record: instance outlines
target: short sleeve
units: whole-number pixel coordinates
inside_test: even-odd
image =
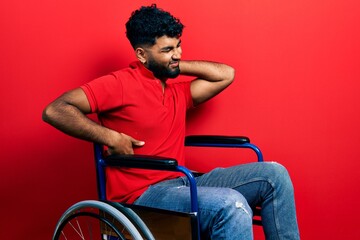
[[[88,99],[92,112],[101,112],[106,111],[120,107],[123,103],[123,89],[121,81],[117,76],[113,74],[109,74],[96,79],[92,81],[81,86],[81,88],[85,93]]]

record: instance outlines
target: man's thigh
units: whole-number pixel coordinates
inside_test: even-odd
[[[149,188],[134,204],[140,205],[159,208],[176,211],[190,212],[191,210],[190,188],[188,187],[186,182],[181,179],[175,179],[151,186]],[[204,187],[199,186],[197,189],[197,193],[199,208],[200,211],[216,211],[222,206],[224,202],[229,201],[240,202],[247,206],[246,199],[242,195],[230,188]]]
[[[265,196],[267,194],[271,194],[273,189],[272,183],[277,181],[279,174],[286,174],[282,166],[273,162],[257,162],[253,163],[239,165],[227,168],[217,168],[197,178],[197,185],[200,187],[206,187],[229,188],[233,189],[239,192],[244,196],[251,207],[255,207]]]

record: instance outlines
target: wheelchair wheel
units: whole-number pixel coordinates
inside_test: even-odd
[[[106,203],[92,200],[88,200],[86,201],[78,202],[69,208],[62,216],[58,222],[53,236],[53,240],[85,240],[89,239],[94,240],[124,240],[131,239],[133,240],[154,239],[145,225],[145,238],[142,235],[129,218],[124,215],[120,210]],[[140,229],[142,232],[144,229]]]

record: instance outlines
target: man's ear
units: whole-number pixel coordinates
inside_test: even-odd
[[[144,48],[139,47],[135,49],[135,52],[136,56],[141,63],[145,64],[146,62],[146,53],[144,49]]]

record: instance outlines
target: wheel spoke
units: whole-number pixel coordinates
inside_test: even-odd
[[[82,233],[80,225],[76,217],[76,222],[79,229],[79,231],[77,230],[71,222],[69,222],[69,224],[72,228],[78,235],[82,240],[85,240],[84,235]]]
[[[127,239],[124,237],[129,235],[130,239],[138,240],[143,239],[140,233],[130,220],[131,218],[126,217],[120,210],[106,203],[98,201],[88,200],[73,205],[66,211],[60,219],[56,227],[53,240],[86,240]]]

